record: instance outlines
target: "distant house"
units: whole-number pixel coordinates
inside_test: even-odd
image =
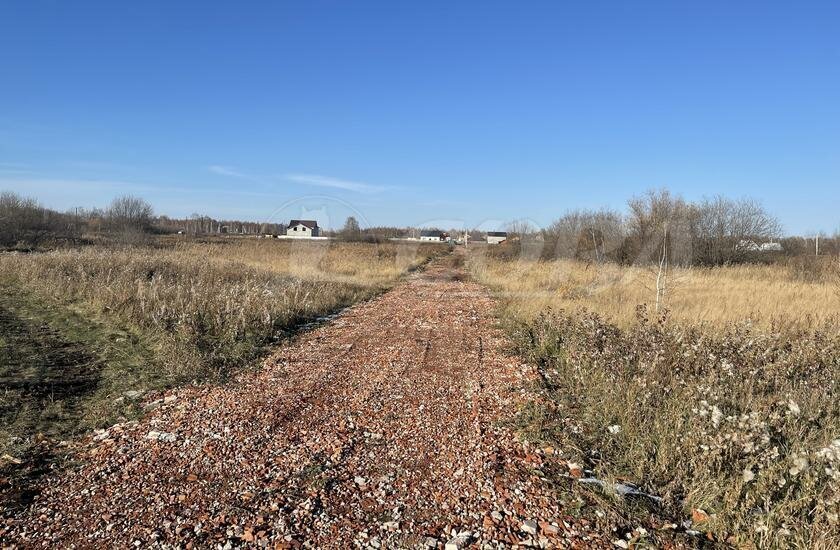
[[[486,237],[487,244],[498,244],[504,242],[507,238],[507,232],[501,232],[495,231],[497,232],[487,232]]]
[[[760,243],[750,240],[742,240],[736,245],[735,249],[741,251],[764,252],[773,252],[784,251],[781,243],[774,242]]]
[[[425,241],[438,242],[445,241],[447,236],[444,232],[436,230],[422,230],[420,234],[420,240]]]
[[[320,233],[320,229],[316,221],[312,220],[291,220],[286,230],[286,235],[294,237],[318,237]]]

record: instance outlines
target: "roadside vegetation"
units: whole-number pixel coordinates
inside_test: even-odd
[[[776,547],[837,548],[840,544],[840,403],[836,397],[840,389],[840,285],[831,259],[805,276],[793,265],[744,265],[673,270],[673,291],[655,312],[655,273],[644,267],[588,264],[574,260],[518,261],[474,255],[468,263],[474,277],[498,291],[502,314],[520,353],[542,372],[540,395],[520,416],[522,434],[538,444],[560,450],[571,468],[558,474],[591,476],[611,483],[628,482],[664,500],[659,504],[603,498],[604,507],[612,511],[613,526],[648,525],[651,512],[660,528],[685,525],[719,542]],[[581,483],[579,490],[601,492]]]
[[[222,382],[233,373],[252,365],[275,343],[303,325],[381,292],[409,270],[446,251],[445,247],[392,244],[285,242],[234,237],[209,243],[153,239],[147,245],[64,248],[48,252],[0,254],[0,376],[0,454],[19,459],[41,438],[59,439],[139,413],[143,393],[185,383]]]
[[[525,437],[563,452],[571,474],[637,485],[643,492],[663,498],[661,505],[641,498],[641,504],[605,498],[605,506],[614,512],[615,525],[642,524],[651,512],[661,520],[654,525],[665,529],[683,526],[711,535],[712,540],[738,545],[755,543],[761,546],[835,548],[840,542],[838,515],[840,511],[840,407],[836,398],[840,385],[840,333],[832,326],[814,330],[796,330],[773,327],[759,331],[748,323],[730,325],[716,334],[703,328],[652,317],[642,308],[634,325],[622,329],[595,314],[550,312],[516,322],[513,332],[519,352],[539,367],[542,374],[541,398],[524,410],[520,419]]]
[[[679,225],[675,218],[697,209],[661,205],[672,199],[655,194],[631,204],[628,216],[568,215],[542,234],[521,232],[504,245],[473,249],[467,263],[471,276],[495,290],[501,300],[501,314],[521,355],[537,366],[542,375],[536,399],[520,413],[519,427],[526,438],[560,455],[563,469],[549,473],[562,485],[568,478],[590,478],[589,483],[573,482],[574,491],[599,501],[613,527],[625,543],[662,541],[663,531],[688,530],[709,541],[741,547],[837,548],[840,544],[840,403],[840,270],[837,253],[792,256],[737,249],[740,242],[760,238],[736,233],[720,242],[689,232],[679,234],[666,231]],[[619,498],[612,489],[618,484],[630,485],[653,497]],[[601,248],[607,234],[612,235],[614,246]],[[593,229],[598,222],[613,227],[609,232]],[[649,532],[631,530],[633,526],[645,526]],[[621,250],[635,250],[628,259]]]

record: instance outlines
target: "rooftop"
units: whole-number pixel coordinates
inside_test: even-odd
[[[292,227],[298,225],[303,225],[311,229],[317,228],[318,226],[317,221],[313,220],[290,220],[289,227]]]

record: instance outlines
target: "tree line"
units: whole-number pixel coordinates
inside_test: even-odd
[[[526,240],[538,237],[542,241],[541,254],[544,258],[572,258],[593,261],[612,261],[624,264],[647,264],[659,262],[664,252],[672,265],[711,266],[757,260],[780,255],[796,255],[812,253],[805,238],[797,237],[783,237],[780,221],[754,199],[733,199],[721,196],[690,202],[663,189],[649,191],[628,201],[625,214],[611,209],[569,211],[542,231],[528,231],[514,226],[513,230]],[[840,237],[823,237],[822,253],[827,254],[840,254]]]
[[[542,258],[572,258],[598,262],[611,261],[626,264],[639,263],[646,264],[660,262],[664,251],[671,265],[698,265],[709,266],[769,259],[780,256],[835,255],[840,254],[840,235],[822,237],[817,243],[813,237],[783,237],[780,221],[753,199],[735,199],[719,196],[691,202],[664,189],[652,190],[628,200],[626,212],[609,209],[592,210],[582,209],[568,211],[546,228],[538,229],[521,222],[512,222],[508,228],[511,237],[507,253],[528,241]],[[45,242],[81,242],[85,235],[103,234],[126,243],[139,242],[155,233],[183,233],[197,235],[228,233],[250,235],[284,233],[284,224],[215,219],[197,213],[184,220],[155,215],[152,206],[141,198],[130,196],[117,197],[104,209],[75,208],[63,213],[42,207],[36,200],[4,191],[0,196],[0,247],[35,247]],[[349,217],[342,229],[324,233],[348,241],[381,242],[394,237],[413,236],[417,229],[385,226],[362,228],[354,217]],[[473,240],[483,240],[483,235],[471,230]],[[780,248],[764,248],[769,242]],[[462,230],[451,232],[460,236]]]
[[[188,218],[179,219],[161,215],[156,219],[155,225],[162,230],[169,232],[181,232],[192,235],[225,234],[257,235],[266,234],[274,235],[281,234],[285,231],[285,224],[279,223],[257,222],[234,220],[220,220],[204,215],[195,213]]]
[[[1,192],[0,197],[0,247],[24,249],[63,243],[78,244],[91,235],[103,235],[117,241],[129,244],[142,242],[154,234],[182,232],[192,234],[234,233],[242,234],[281,233],[286,228],[282,224],[264,223],[230,220],[218,220],[197,214],[187,219],[173,219],[166,216],[155,216],[152,206],[144,199],[129,195],[117,197],[105,208],[89,208],[77,207],[62,213],[42,206],[34,199],[11,192]]]

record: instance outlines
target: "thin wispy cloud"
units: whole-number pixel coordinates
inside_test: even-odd
[[[211,172],[219,175],[244,179],[253,179],[252,176],[245,174],[234,168],[229,166],[217,165],[211,165],[206,168]]]
[[[389,189],[389,187],[327,176],[315,174],[290,173],[279,176],[267,177],[245,173],[237,168],[224,165],[211,165],[206,167],[208,171],[223,176],[247,180],[268,185],[276,184],[278,178],[284,181],[313,186],[337,189],[367,194],[378,193]]]
[[[340,189],[361,193],[376,193],[386,191],[387,187],[326,176],[313,174],[287,174],[282,177],[286,180],[307,185]]]

